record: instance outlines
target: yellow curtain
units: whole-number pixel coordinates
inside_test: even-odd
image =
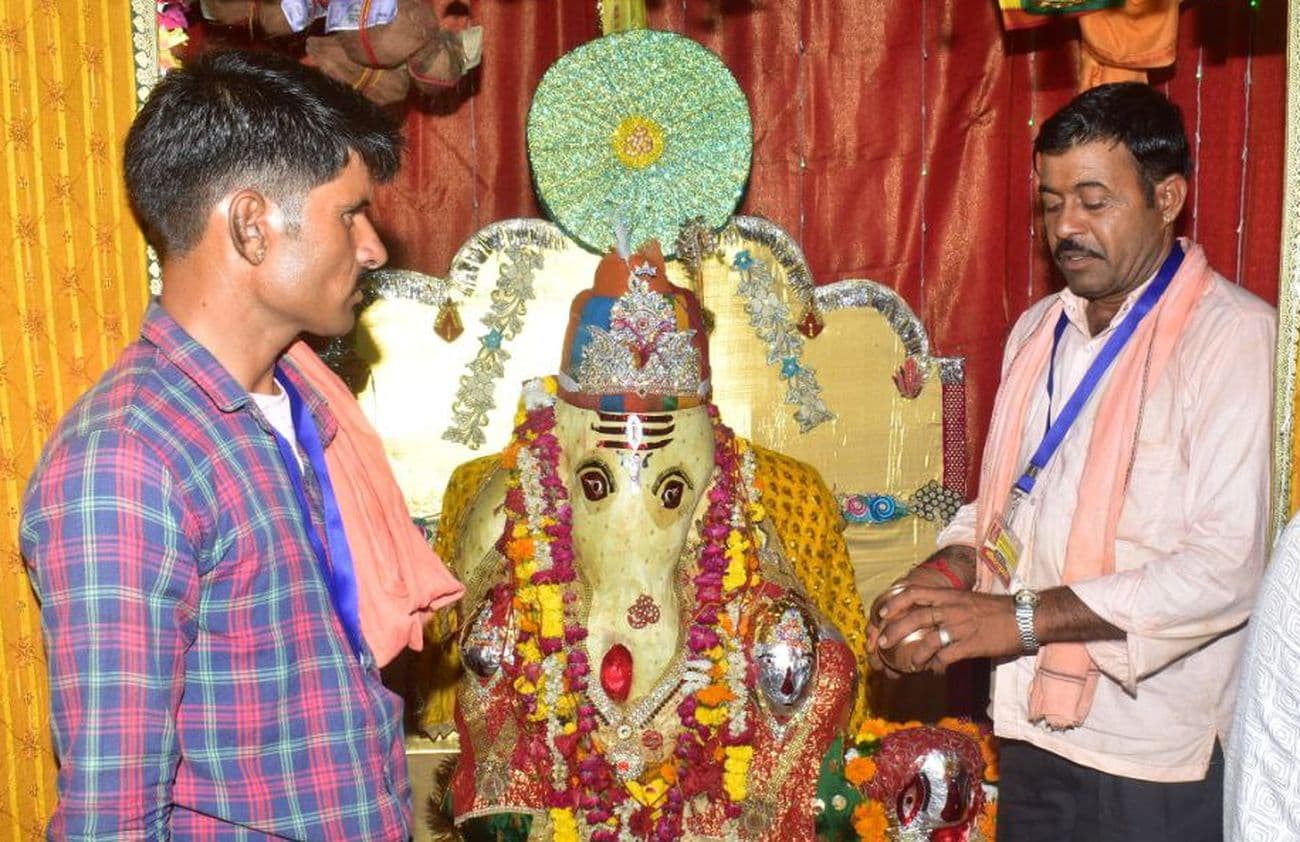
[[[0,236],[7,246],[0,258],[0,595],[0,766],[5,786],[0,793],[0,842],[39,839],[55,801],[53,752],[47,722],[48,702],[38,609],[23,568],[16,539],[24,484],[49,433],[79,394],[89,387],[135,334],[149,294],[144,244],[132,222],[120,180],[121,144],[137,104],[130,6],[120,0],[0,0]]]

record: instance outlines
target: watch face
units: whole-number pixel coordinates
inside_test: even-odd
[[[1038,594],[1032,590],[1026,589],[1022,589],[1014,594],[1014,600],[1017,605],[1028,606],[1036,606],[1038,602]]]

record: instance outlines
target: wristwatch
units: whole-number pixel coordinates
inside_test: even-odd
[[[1041,647],[1034,633],[1034,624],[1035,610],[1039,602],[1039,593],[1029,589],[1021,589],[1014,594],[1015,618],[1019,633],[1023,654],[1033,654]]]

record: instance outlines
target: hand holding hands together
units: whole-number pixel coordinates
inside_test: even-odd
[[[974,551],[969,548],[955,547],[942,550],[885,591],[873,602],[869,616],[869,654],[872,667],[893,678],[902,673],[917,673],[927,669],[940,674],[951,664],[969,658],[1006,656],[1021,653],[1021,644],[1011,597],[972,592]],[[933,565],[938,558],[955,563]],[[956,588],[959,581],[966,587]]]

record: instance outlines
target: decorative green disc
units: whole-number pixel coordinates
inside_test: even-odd
[[[547,70],[534,95],[527,123],[528,150],[538,196],[556,223],[585,246],[601,253],[615,244],[617,223],[626,226],[632,248],[653,237],[669,252],[684,221],[701,215],[714,229],[723,226],[735,210],[749,174],[753,135],[747,101],[737,82],[717,56],[689,38],[662,31],[640,29],[605,36],[565,54]]]

